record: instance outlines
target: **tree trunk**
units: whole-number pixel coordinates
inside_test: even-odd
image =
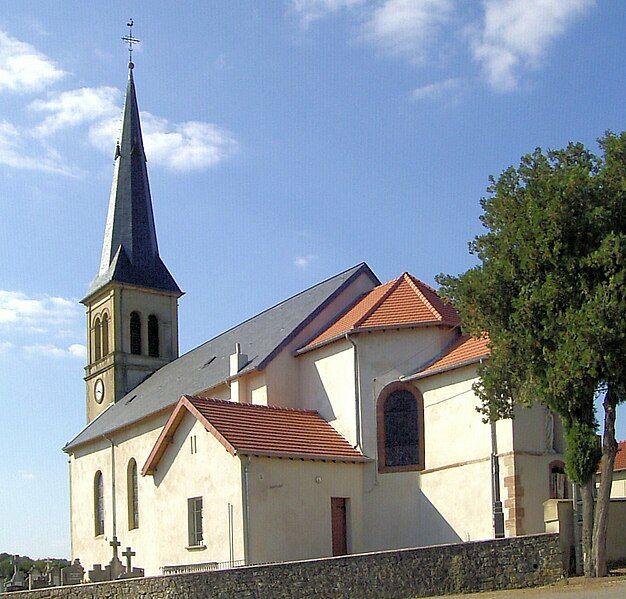
[[[615,428],[617,397],[613,390],[612,385],[609,384],[603,403],[604,411],[604,426],[602,442],[602,456],[600,470],[601,479],[597,499],[593,533],[593,560],[596,577],[602,577],[608,574],[606,558],[606,541],[608,526],[608,516],[614,464],[618,446],[615,436]]]
[[[580,490],[582,501],[583,514],[582,515],[582,546],[584,570],[584,576],[589,577],[594,577],[594,562],[592,552],[592,537],[594,517],[594,475],[584,485],[580,485]]]

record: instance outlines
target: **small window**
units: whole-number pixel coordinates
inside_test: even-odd
[[[190,446],[191,454],[196,454],[197,452],[197,436],[193,434],[190,438]]]
[[[141,318],[138,312],[134,311],[130,313],[130,354],[141,355]]]
[[[101,323],[100,318],[96,318],[94,324],[94,358],[97,362],[102,356],[101,349]]]
[[[103,535],[104,533],[104,502],[103,479],[101,471],[97,471],[94,480],[94,531],[96,536]]]
[[[189,536],[189,547],[195,547],[203,545],[203,514],[202,516],[203,504],[202,497],[197,497],[188,499],[188,514]]]
[[[378,437],[379,471],[386,472],[409,470],[420,470],[424,468],[423,418],[423,405],[421,397],[417,389],[404,385],[392,385],[380,395],[378,402]]]
[[[159,357],[159,325],[158,318],[154,315],[150,315],[148,319],[148,352],[149,356],[154,357]]]
[[[138,528],[139,524],[138,501],[138,484],[137,465],[135,459],[130,459],[127,470],[127,485],[128,507],[128,524],[129,530]]]
[[[108,314],[105,313],[102,318],[102,329],[101,333],[102,339],[102,357],[108,355],[109,351],[109,319]]]
[[[549,465],[550,488],[550,499],[568,499],[569,495],[569,483],[566,476],[563,462],[554,462]]]

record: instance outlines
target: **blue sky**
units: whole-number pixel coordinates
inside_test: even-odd
[[[358,262],[366,261],[383,281],[407,270],[431,284],[438,272],[459,273],[473,264],[466,243],[479,232],[479,202],[490,174],[496,175],[537,146],[548,148],[579,140],[591,146],[606,129],[624,130],[624,72],[626,6],[622,1],[552,0],[457,2],[450,0],[290,0],[260,3],[231,0],[216,2],[137,2],[77,3],[26,0],[5,5],[0,20],[0,397],[2,432],[0,436],[0,549],[35,556],[69,555],[67,463],[60,449],[84,424],[84,314],[79,301],[98,268],[128,56],[120,39],[129,16],[135,18],[134,34],[141,40],[134,62],[161,256],[186,294],[180,302],[180,341],[182,353],[266,307]],[[621,409],[618,433],[626,439],[626,413]]]

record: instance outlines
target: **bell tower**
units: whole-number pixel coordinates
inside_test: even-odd
[[[130,61],[121,133],[115,149],[115,165],[99,271],[82,302],[87,309],[88,364],[85,369],[87,421],[91,421],[109,405],[119,400],[156,370],[178,357],[178,299],[183,293],[159,256],[133,72],[134,64]]]

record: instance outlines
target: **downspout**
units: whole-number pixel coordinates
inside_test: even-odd
[[[116,495],[115,472],[115,446],[113,442],[110,438],[105,435],[101,435],[110,443],[111,449],[111,482],[112,504],[112,537],[116,539]]]
[[[354,374],[355,396],[355,415],[356,421],[355,425],[356,431],[356,439],[355,448],[362,451],[362,435],[361,400],[360,373],[358,354],[358,349],[356,344],[351,337],[349,333],[345,333],[345,339],[353,346],[354,352]]]
[[[70,519],[70,555],[73,563],[74,557],[74,548],[73,525],[73,512],[72,489],[72,471],[71,454],[68,458],[69,484],[69,497]]]
[[[244,544],[244,557],[245,565],[250,565],[250,550],[249,546],[250,538],[249,528],[250,524],[249,499],[249,471],[250,457],[246,456],[245,461],[242,459],[243,481],[243,516],[244,524],[243,528]]]

